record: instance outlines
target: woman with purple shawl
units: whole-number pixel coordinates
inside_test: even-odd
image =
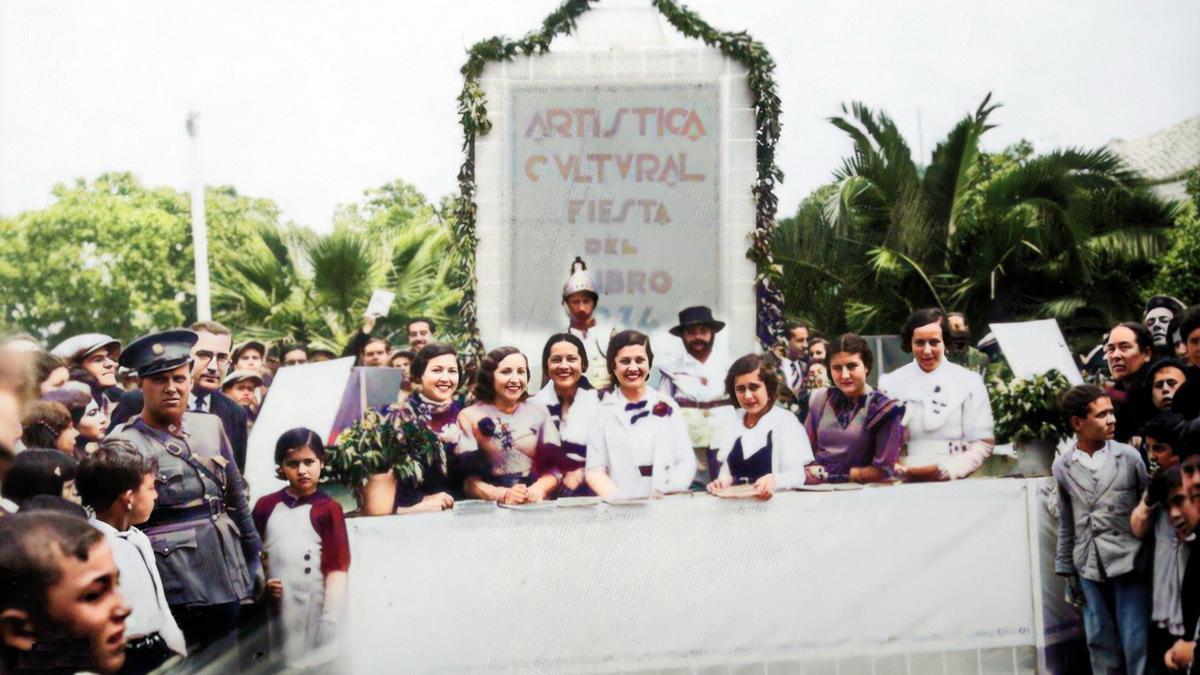
[[[807,467],[808,482],[849,482],[868,483],[888,480],[892,478],[903,441],[902,419],[904,408],[867,384],[867,376],[873,364],[873,355],[865,340],[855,334],[846,334],[837,338],[829,348],[830,374],[835,386],[813,392],[805,425],[813,450],[815,462]]]

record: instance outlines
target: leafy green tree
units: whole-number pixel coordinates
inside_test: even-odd
[[[849,135],[855,149],[835,174],[835,185],[818,191],[819,199],[806,200],[795,220],[782,223],[776,238],[776,257],[812,270],[799,284],[813,287],[788,298],[790,314],[804,314],[810,305],[827,323],[826,331],[895,332],[912,310],[928,305],[964,312],[974,325],[1033,316],[1055,316],[1072,328],[1090,330],[1136,313],[1141,284],[1150,279],[1152,259],[1164,251],[1175,214],[1173,206],[1156,197],[1108,151],[1058,150],[1036,157],[1026,142],[993,156],[980,151],[980,138],[994,126],[987,121],[996,107],[988,97],[935,147],[928,167],[918,166],[907,143],[888,116],[857,103],[830,121]],[[815,291],[823,274],[832,288]]]
[[[1152,295],[1162,294],[1175,297],[1189,304],[1200,303],[1200,167],[1190,172],[1187,179],[1187,193],[1192,198],[1181,207],[1177,226],[1170,234],[1170,248],[1160,260],[1152,289],[1143,300]]]
[[[392,335],[394,341],[403,342],[402,328],[405,317],[427,315],[444,325],[449,323],[461,294],[448,287],[450,230],[421,194],[399,180],[378,189],[365,191],[362,202],[341,207],[335,217],[335,231],[321,236],[295,229],[287,231],[264,228],[243,247],[242,255],[230,261],[230,274],[214,286],[214,311],[241,328],[241,335],[268,340],[288,340],[304,342],[339,352],[359,326],[373,289],[387,289],[397,293],[388,317],[378,321],[374,335]]]
[[[147,188],[129,173],[104,173],[90,183],[82,179],[53,188],[54,204],[0,221],[0,310],[3,322],[53,342],[76,333],[97,331],[128,339],[149,331],[189,323],[195,315],[189,196],[168,187]],[[278,227],[279,211],[270,200],[244,198],[228,187],[208,188],[206,195],[213,277],[219,280],[230,256],[236,256],[246,236],[259,227]]]

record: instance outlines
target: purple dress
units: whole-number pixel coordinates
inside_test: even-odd
[[[805,425],[813,450],[815,461],[827,470],[829,482],[848,482],[851,468],[873,466],[882,470],[886,476],[891,477],[902,446],[903,438],[902,418],[905,408],[878,391],[869,388],[865,395],[852,398],[845,396],[836,386],[813,391]]]

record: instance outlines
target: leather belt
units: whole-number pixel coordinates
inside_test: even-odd
[[[676,400],[676,404],[681,408],[688,408],[706,410],[719,407],[732,405],[730,400],[726,399],[715,401],[710,401],[700,402],[683,399],[684,400]]]
[[[224,502],[219,498],[210,498],[208,504],[191,507],[156,509],[152,512],[150,519],[146,522],[142,529],[172,525],[203,520],[214,519],[227,511]]]

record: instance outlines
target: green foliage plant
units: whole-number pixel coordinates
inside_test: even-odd
[[[326,452],[325,473],[328,480],[353,488],[364,484],[369,476],[392,472],[399,482],[416,486],[424,480],[424,467],[440,467],[444,472],[447,462],[444,445],[430,428],[428,418],[414,412],[407,406],[389,406],[384,411],[368,410],[359,421],[340,433],[335,442]]]
[[[1053,445],[1072,436],[1073,432],[1059,409],[1059,399],[1072,385],[1060,371],[1052,370],[1029,379],[1016,379],[1008,381],[995,376],[989,377],[987,384],[988,393],[995,416],[995,433],[998,444],[1010,442],[1018,446],[1035,441],[1042,441]]]

